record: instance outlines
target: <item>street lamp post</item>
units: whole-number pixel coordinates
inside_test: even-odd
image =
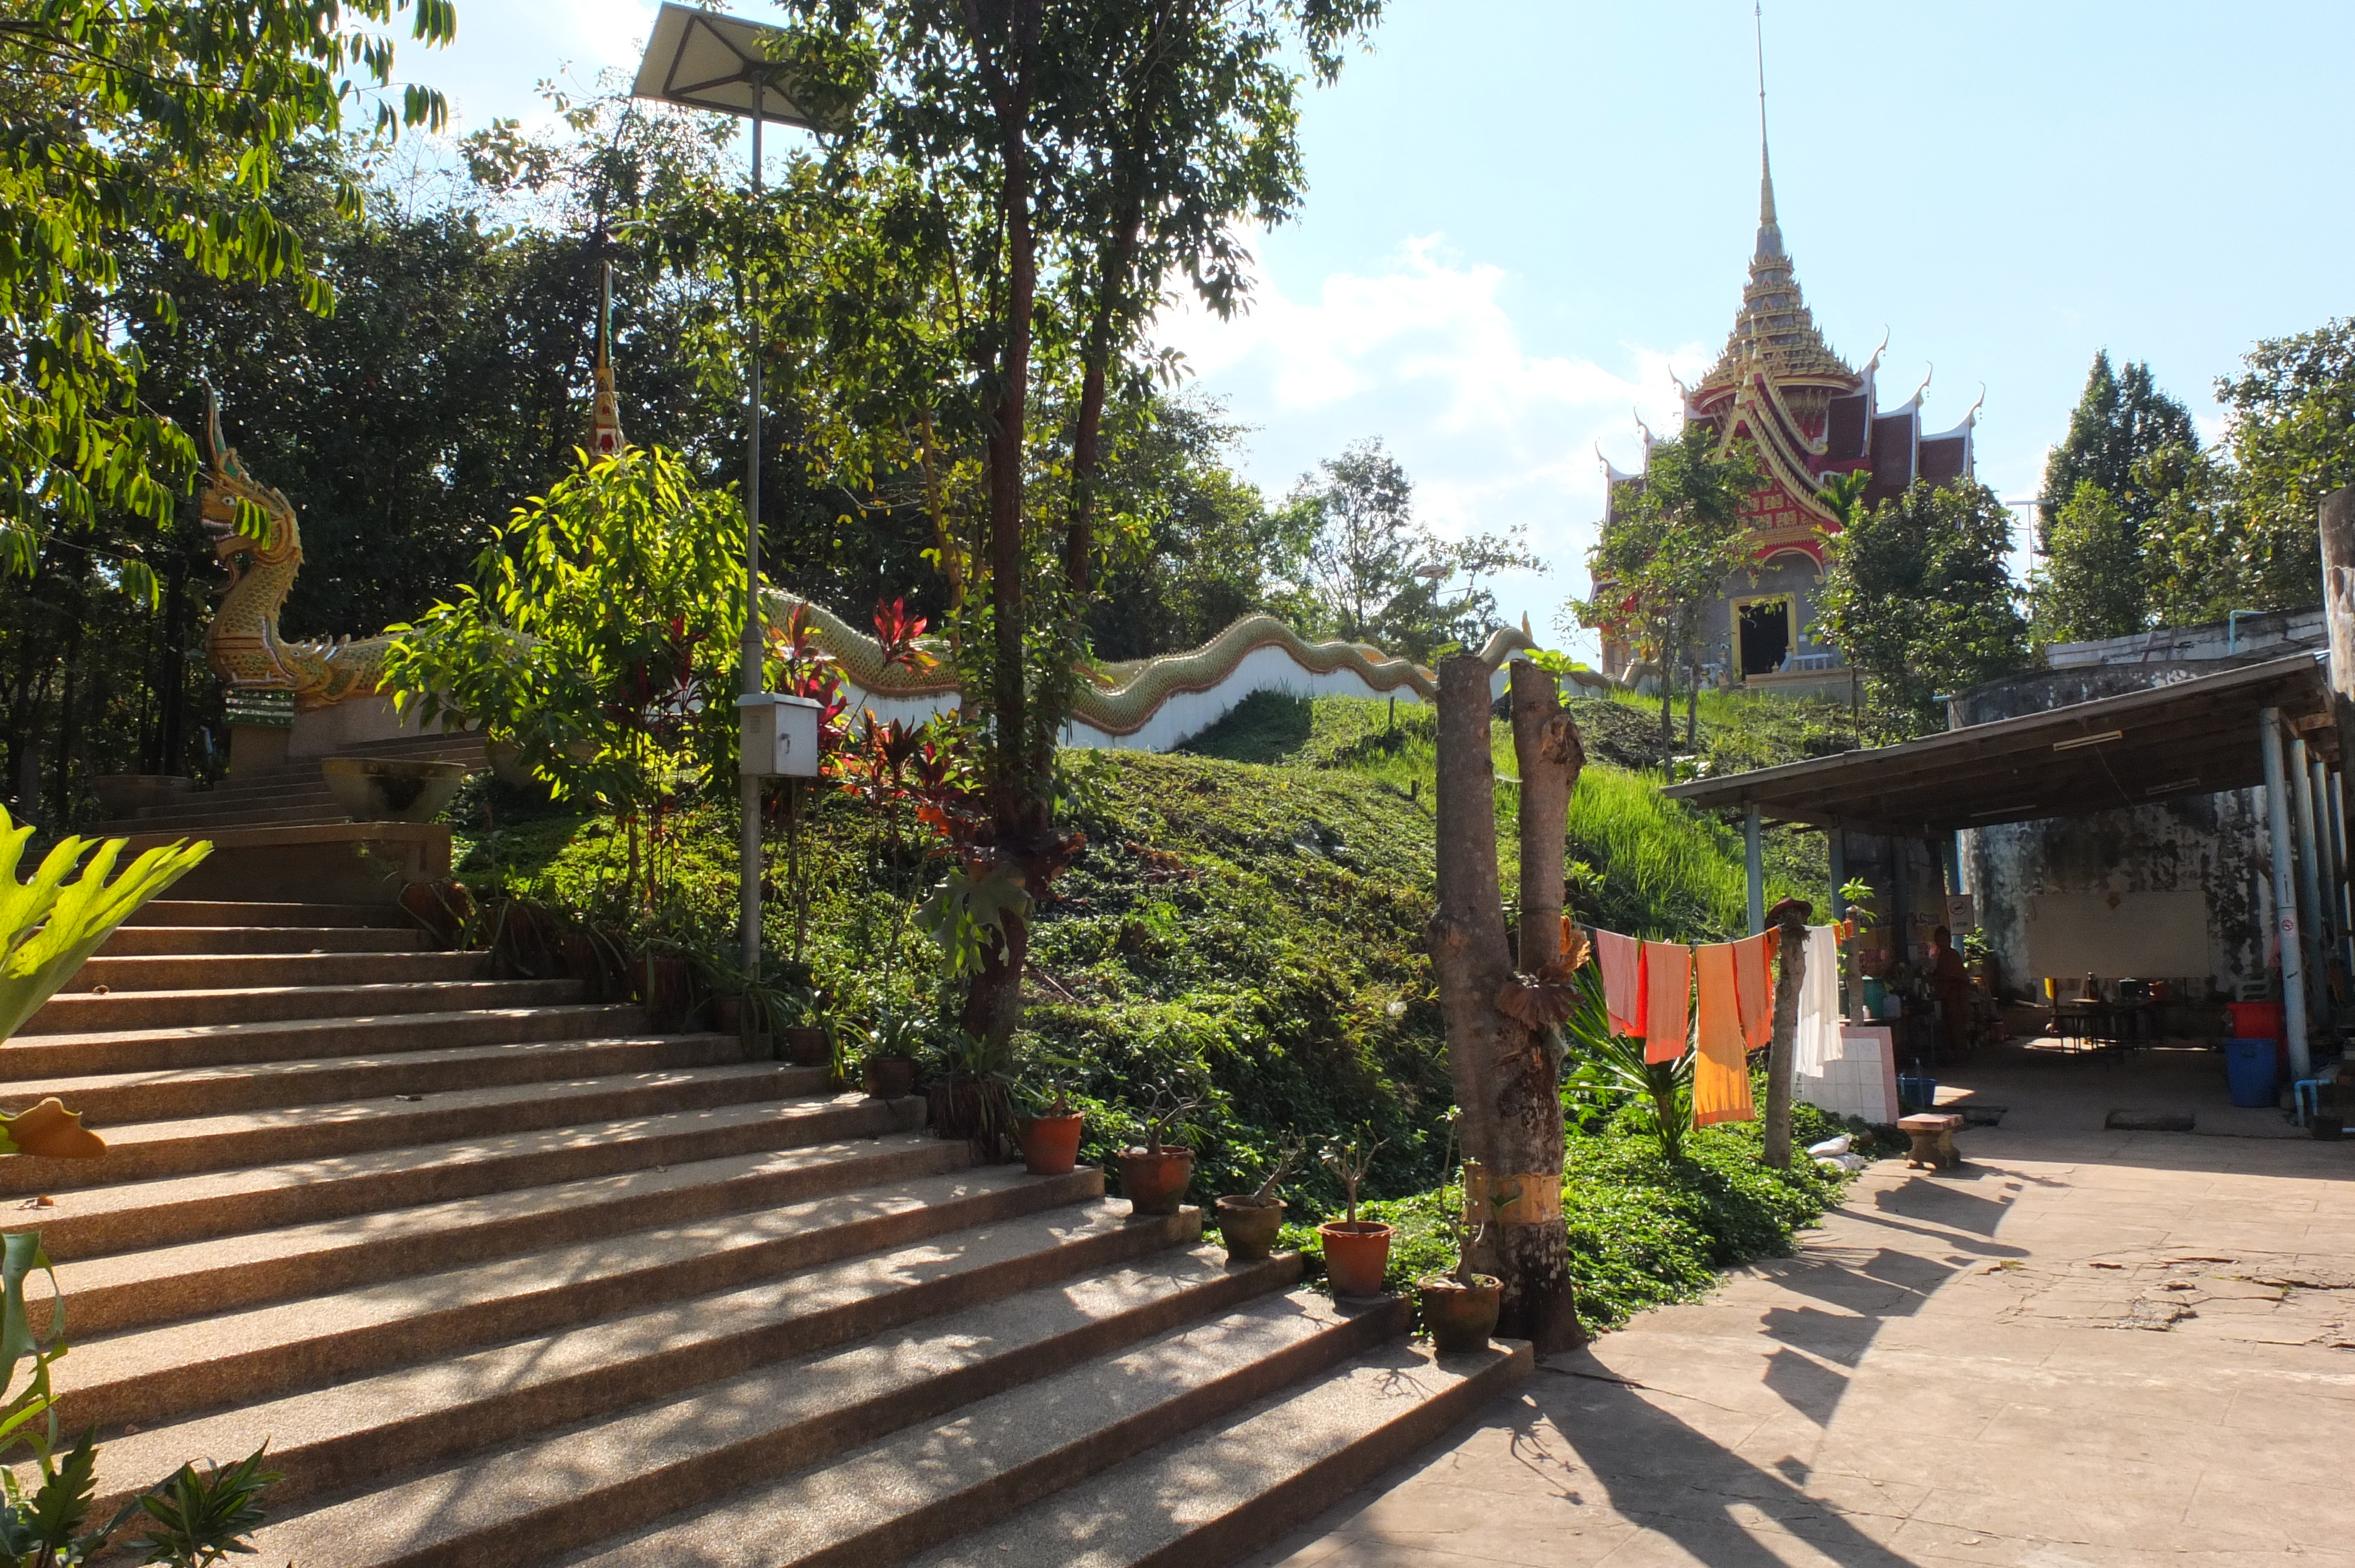
[[[751,120],[751,187],[756,205],[762,188],[762,130],[768,122],[815,131],[819,123],[783,86],[778,58],[783,29],[666,2],[660,9],[632,91],[634,96]],[[745,567],[746,614],[740,646],[740,850],[741,960],[747,978],[758,978],[761,955],[761,791],[764,778],[815,773],[815,747],[795,748],[788,765],[785,751],[757,745],[741,726],[767,724],[762,735],[774,735],[776,700],[762,691],[764,629],[761,593],[761,435],[762,377],[759,282],[747,257],[749,302]]]

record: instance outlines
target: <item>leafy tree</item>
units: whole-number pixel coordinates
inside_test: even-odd
[[[351,102],[374,97],[378,133],[443,120],[441,96],[418,85],[389,99],[395,45],[386,25],[407,11],[414,39],[440,45],[455,34],[452,0],[183,0],[168,5],[123,5],[112,0],[5,0],[0,19],[0,550],[9,572],[29,576],[39,561],[41,535],[58,524],[91,535],[118,513],[153,527],[167,524],[196,463],[186,434],[142,398],[143,356],[125,334],[124,260],[142,252],[174,250],[206,278],[290,285],[312,312],[328,312],[335,299],[303,229],[283,220],[266,199],[292,145],[312,133],[337,132]],[[152,598],[157,583],[136,530],[80,542],[113,561],[111,582]],[[139,302],[167,316],[170,302]]]
[[[1319,630],[1427,663],[1454,648],[1478,645],[1497,625],[1495,592],[1483,580],[1502,570],[1539,568],[1520,530],[1443,542],[1412,517],[1412,480],[1378,438],[1354,443],[1339,457],[1320,463],[1321,476],[1303,475],[1283,512],[1297,534],[1306,536],[1305,618]]]
[[[2260,342],[2244,359],[2243,374],[2217,381],[2217,395],[2231,411],[2224,442],[2233,465],[2236,508],[2222,520],[2237,556],[2233,588],[2243,608],[2287,609],[2312,606],[2321,598],[2318,504],[2324,494],[2355,481],[2355,318],[2337,318],[2308,333]]]
[[[1623,627],[1660,669],[1662,742],[1671,737],[1676,673],[1686,671],[1689,691],[1698,692],[1701,620],[1724,591],[1727,578],[1749,560],[1750,547],[1741,506],[1760,482],[1753,458],[1744,444],[1717,452],[1717,432],[1707,424],[1689,421],[1676,439],[1654,443],[1644,476],[1623,510],[1607,519],[1587,558],[1595,588],[1593,599],[1571,601],[1566,612],[1585,627]]]
[[[2115,497],[2094,480],[2084,479],[2048,527],[2045,559],[2030,585],[2036,635],[2042,641],[2070,641],[2123,636],[2144,629],[2148,622],[2148,595],[2143,531]]]
[[[1259,610],[1290,611],[1289,582],[1302,572],[1307,546],[1297,513],[1268,507],[1258,489],[1233,472],[1226,461],[1241,431],[1217,406],[1199,398],[1155,397],[1124,407],[1099,502],[1113,538],[1102,577],[1103,595],[1089,615],[1094,655],[1107,661],[1141,658],[1198,646],[1242,616]]]
[[[1099,526],[1105,411],[1170,281],[1181,275],[1214,311],[1231,311],[1245,286],[1239,226],[1282,221],[1298,206],[1297,65],[1331,79],[1348,43],[1378,15],[1378,0],[1261,0],[1211,8],[1189,0],[1127,0],[1060,8],[1034,0],[952,7],[932,0],[798,0],[789,69],[813,101],[840,110],[842,124],[813,184],[822,195],[865,182],[885,189],[890,218],[857,237],[873,254],[865,271],[900,288],[819,344],[791,374],[830,383],[847,430],[889,435],[925,461],[929,492],[947,491],[932,456],[977,450],[977,497],[969,529],[949,527],[946,502],[932,503],[954,608],[950,628],[969,705],[985,723],[989,829],[975,848],[1040,889],[1074,847],[1053,822],[1053,750],[1071,701],[1105,540]],[[1011,911],[966,1000],[966,1027],[1002,1044],[1016,1022],[1028,924]],[[766,249],[756,262],[792,291],[793,235],[762,224]],[[1057,473],[1060,527],[1037,511],[1039,474]],[[1042,402],[1068,399],[1070,422],[1033,422]]]
[[[2040,546],[2050,553],[2052,529],[2084,482],[2099,486],[2137,529],[2148,517],[2153,503],[2136,480],[2136,467],[2153,451],[2169,446],[2196,448],[2198,440],[2188,411],[2182,403],[2158,389],[2147,363],[2129,363],[2115,373],[2105,349],[2097,352],[2063,441],[2049,454],[2040,505]]]
[[[1902,495],[1862,512],[1828,543],[1831,564],[1819,599],[1821,628],[1869,681],[1876,703],[1918,733],[1939,726],[1936,694],[1955,691],[2019,669],[2028,656],[2028,627],[2005,562],[2011,546],[2010,514],[1986,485],[1971,482],[1936,488],[1919,481]]]
[[[478,562],[476,579],[399,633],[385,660],[384,686],[424,724],[447,712],[464,715],[553,787],[559,798],[611,810],[630,824],[632,884],[641,884],[638,832],[642,818],[726,768],[734,752],[733,663],[744,611],[741,512],[731,497],[700,489],[675,455],[659,449],[636,449],[590,462],[521,508]],[[657,890],[651,863],[645,863],[644,902],[654,904]]]

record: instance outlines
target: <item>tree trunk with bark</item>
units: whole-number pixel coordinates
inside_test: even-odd
[[[1770,912],[1770,921],[1779,932],[1777,974],[1768,1060],[1767,1098],[1764,1133],[1764,1160],[1770,1167],[1787,1171],[1791,1163],[1794,1057],[1796,1022],[1806,959],[1807,921],[1812,912],[1811,906],[1796,900],[1785,900]]]
[[[1501,1004],[1522,989],[1508,946],[1495,846],[1495,778],[1489,743],[1490,666],[1476,655],[1456,654],[1441,662],[1438,702],[1438,905],[1429,928],[1466,1155],[1485,1168],[1484,1192],[1465,1192],[1472,1223],[1491,1222],[1475,1265],[1505,1281],[1500,1332],[1532,1340],[1540,1355],[1573,1348],[1583,1341],[1568,1271],[1561,1199],[1564,1150],[1560,1093],[1561,1048],[1553,1029],[1522,1022]],[[1519,828],[1522,969],[1532,976],[1551,969],[1560,956],[1561,885],[1567,798],[1583,760],[1574,723],[1560,708],[1558,688],[1542,671],[1524,662],[1513,667],[1511,712],[1522,782]]]

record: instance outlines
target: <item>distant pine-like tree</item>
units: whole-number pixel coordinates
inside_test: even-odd
[[[2147,363],[2129,363],[2115,372],[2105,349],[2097,353],[2063,440],[2049,454],[2037,522],[2040,548],[2050,550],[2053,525],[2087,481],[2100,487],[2137,527],[2147,520],[2158,501],[2135,471],[2148,455],[2167,447],[2198,448],[2198,438],[2186,406],[2157,387]]]

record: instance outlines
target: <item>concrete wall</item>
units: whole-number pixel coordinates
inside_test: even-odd
[[[1983,932],[1998,958],[2008,994],[2027,997],[2039,984],[2029,965],[2026,916],[2030,898],[2044,894],[2197,892],[2206,896],[2209,920],[2209,974],[2200,977],[2141,976],[2211,983],[2228,994],[2240,981],[2262,980],[2271,959],[2266,941],[2273,921],[2264,792],[2256,788],[2067,818],[1979,829],[1962,834],[1966,875],[1975,897]]]

